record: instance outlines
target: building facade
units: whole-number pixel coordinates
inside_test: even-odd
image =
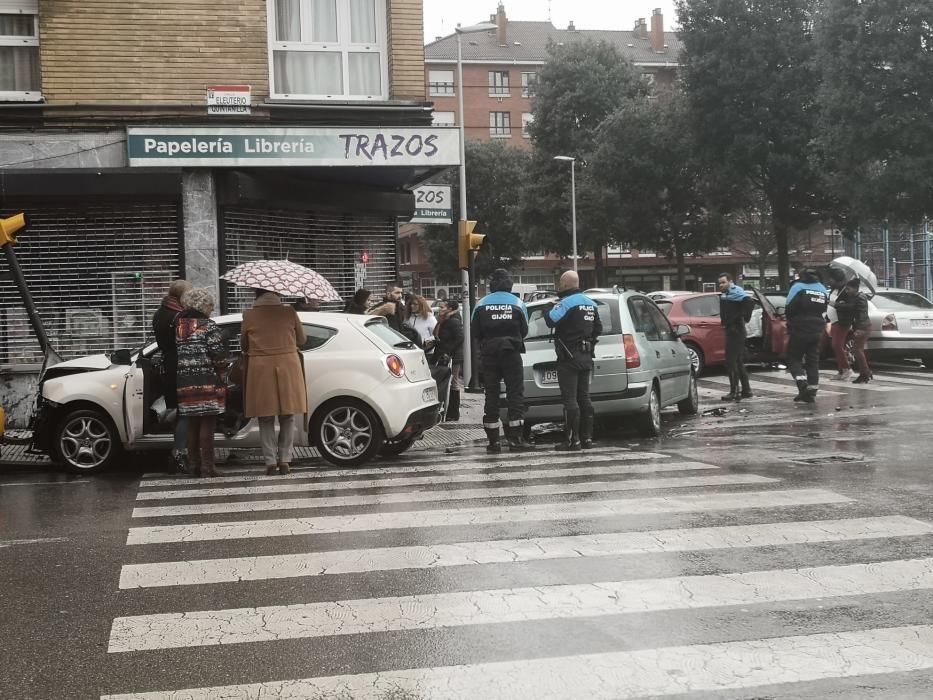
[[[398,275],[397,228],[415,210],[410,186],[459,161],[457,131],[434,126],[425,93],[422,0],[290,0],[248,0],[228,6],[201,0],[166,5],[155,0],[0,0],[0,216],[26,210],[32,222],[16,250],[54,348],[65,358],[141,345],[150,337],[149,320],[170,280],[180,276],[217,291],[222,311],[240,311],[249,300],[243,292],[218,281],[223,271],[250,259],[287,258],[321,271],[345,297],[362,285],[375,289]],[[28,415],[31,386],[42,357],[10,279],[0,276],[0,400],[18,423]]]

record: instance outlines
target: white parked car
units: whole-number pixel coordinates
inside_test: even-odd
[[[922,359],[928,368],[933,367],[933,302],[912,290],[904,289],[879,287],[869,302],[869,316],[872,323],[872,328],[866,348],[871,359],[892,359],[917,358]]]
[[[439,421],[438,389],[422,350],[387,325],[384,318],[330,313],[298,313],[309,340],[302,351],[309,407],[295,445],[316,447],[324,458],[335,465],[356,466],[380,454],[399,454]],[[74,472],[95,472],[115,465],[126,451],[169,450],[172,444],[172,425],[166,421],[159,368],[162,356],[154,342],[138,351],[90,356],[54,365],[45,373],[40,384],[34,444]],[[228,391],[227,412],[218,423],[217,446],[224,448],[259,448],[258,422],[242,416],[242,389],[233,386]],[[238,355],[241,314],[216,317],[232,359]]]

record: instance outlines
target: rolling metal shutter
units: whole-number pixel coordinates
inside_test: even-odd
[[[397,278],[396,251],[396,227],[394,219],[336,214],[238,208],[226,208],[223,213],[223,231],[224,259],[228,270],[243,262],[265,259],[286,259],[316,270],[331,283],[344,300],[348,300],[357,288],[364,287],[372,290],[374,298],[381,298],[384,285]],[[249,290],[225,285],[225,310],[229,313],[241,311],[252,305],[253,297]],[[342,310],[342,303],[324,304],[325,310]],[[369,261],[363,262],[364,253]]]
[[[65,359],[123,348],[137,348],[151,338],[151,318],[170,283],[180,274],[179,205],[130,203],[116,205],[77,205],[29,208],[30,228],[19,236],[20,244],[14,249],[53,346]],[[0,365],[27,365],[41,363],[43,359],[20,298],[6,270],[4,262],[0,261]]]

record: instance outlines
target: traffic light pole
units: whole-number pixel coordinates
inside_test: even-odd
[[[458,236],[467,219],[467,203],[466,182],[464,92],[462,54],[462,37],[461,32],[457,32],[458,103],[459,110],[458,115],[460,138],[459,192],[460,198],[459,214],[461,228],[458,228]],[[463,352],[463,380],[466,385],[472,380],[472,334],[471,329],[472,313],[470,276],[468,269],[461,269],[462,298],[464,339]]]

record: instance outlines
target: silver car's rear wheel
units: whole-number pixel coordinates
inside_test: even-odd
[[[649,394],[647,413],[641,415],[641,432],[647,437],[656,437],[660,435],[661,429],[661,404],[659,391],[657,385],[652,385]]]
[[[101,471],[111,466],[121,452],[122,447],[112,422],[101,412],[91,409],[79,409],[67,413],[59,423],[55,431],[54,446],[57,459],[71,471],[82,473],[89,473]]]
[[[350,399],[336,401],[328,405],[316,421],[314,431],[314,442],[325,459],[335,465],[353,466],[367,462],[383,447],[384,441],[383,431],[380,420],[368,406]]]

